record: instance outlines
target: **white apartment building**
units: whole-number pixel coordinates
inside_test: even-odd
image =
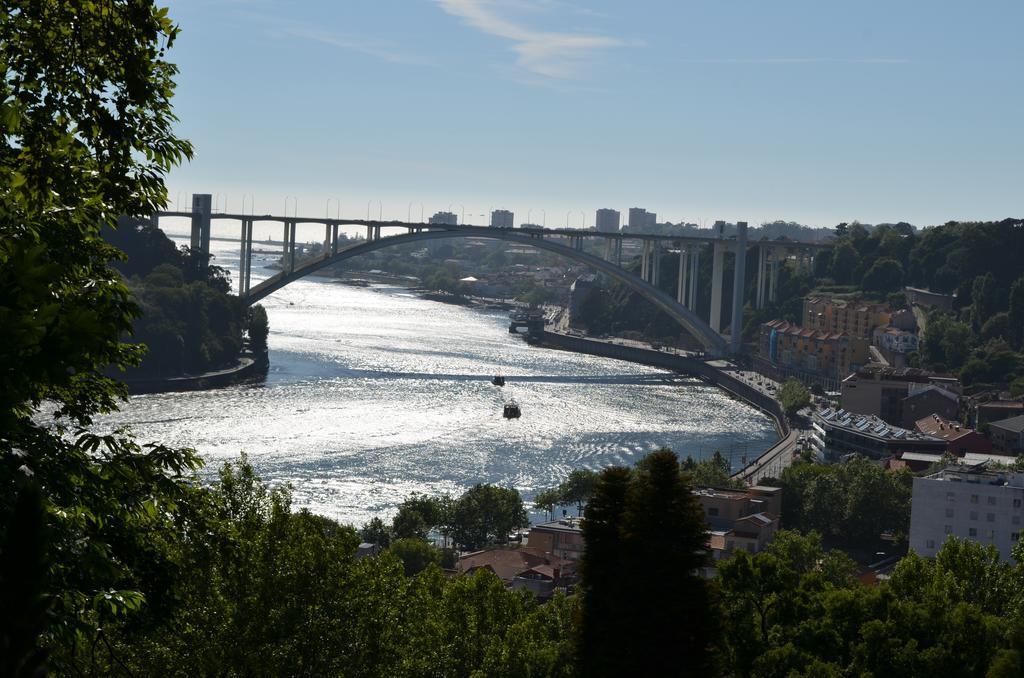
[[[909,542],[910,548],[925,557],[933,557],[950,535],[988,545],[994,545],[1004,560],[1012,561],[1011,551],[1020,538],[1024,513],[1024,473],[989,471],[982,465],[966,467],[951,466],[931,476],[914,478],[912,494],[912,510]]]
[[[512,211],[501,209],[491,211],[490,227],[495,228],[513,228],[514,223],[514,215]]]

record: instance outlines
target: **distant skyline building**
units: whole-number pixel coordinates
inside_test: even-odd
[[[501,209],[491,211],[490,227],[495,228],[513,228],[514,224],[514,214],[512,211]]]
[[[448,225],[458,225],[458,218],[456,214],[452,212],[440,211],[431,216],[428,221],[429,224]]]
[[[629,209],[628,225],[631,230],[641,230],[654,227],[657,222],[656,213],[649,212],[644,208],[634,207]]]
[[[596,219],[595,223],[597,232],[616,232],[620,230],[620,211],[607,208],[601,208],[596,211]]]

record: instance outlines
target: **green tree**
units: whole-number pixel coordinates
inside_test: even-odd
[[[811,398],[809,390],[798,380],[791,377],[784,382],[778,391],[777,397],[787,416],[791,418],[795,416],[798,411],[808,406],[811,402]]]
[[[903,268],[900,262],[892,258],[887,257],[876,260],[875,262],[863,277],[861,286],[864,291],[873,292],[880,295],[884,295],[897,290],[901,287],[904,275]]]
[[[379,545],[386,548],[391,544],[391,529],[378,517],[374,517],[363,526],[360,531],[360,539],[364,542]]]
[[[486,484],[477,484],[465,492],[454,505],[452,519],[452,534],[456,542],[466,549],[471,550],[493,543],[506,543],[511,532],[529,524],[521,496],[517,490]]]
[[[1020,276],[1011,286],[1009,296],[1008,321],[1009,326],[1012,336],[1007,338],[1017,350],[1024,351],[1024,276]]]
[[[851,284],[854,280],[855,273],[860,268],[860,256],[851,241],[842,238],[832,250],[831,276],[837,284]]]
[[[708,675],[712,667],[712,648],[718,633],[712,593],[706,581],[696,573],[706,562],[706,529],[703,514],[672,451],[663,449],[644,457],[632,475],[625,469],[606,469],[599,478],[584,527],[586,550],[581,564],[583,601],[578,657],[581,675]],[[645,576],[627,581],[621,576],[623,570],[644,570]],[[650,606],[650,600],[660,600],[657,606]]]
[[[559,496],[558,504],[576,504],[578,515],[582,515],[583,509],[594,490],[598,476],[597,472],[587,469],[578,469],[571,472],[565,481],[560,484],[557,489]]]
[[[46,519],[38,539],[46,539],[43,598],[50,603],[42,625],[31,609],[5,609],[4,617],[37,621],[20,633],[38,648],[52,648],[51,665],[58,672],[74,673],[69,661],[76,647],[100,641],[100,629],[158,597],[164,583],[144,578],[158,556],[144,544],[154,539],[181,540],[170,528],[176,520],[174,507],[192,492],[192,471],[199,463],[193,453],[156,446],[140,447],[120,432],[102,438],[84,432],[95,414],[113,409],[126,391],[106,374],[107,367],[137,364],[143,349],[120,342],[138,312],[122,280],[107,264],[121,255],[101,238],[101,228],[115,226],[119,215],[149,216],[166,201],[163,174],[191,153],[190,145],[174,136],[170,101],[176,69],[162,58],[178,33],[166,14],[147,1],[80,4],[11,1],[0,15],[0,62],[5,66],[0,85],[0,174],[5,178],[0,200],[0,354],[0,518],[0,544],[9,539],[20,498],[36,489]],[[53,426],[37,417],[44,400],[57,416]],[[19,554],[5,549],[0,555],[0,571],[10,572],[9,561]],[[34,607],[39,599],[20,602]]]
[[[248,309],[247,322],[247,332],[249,340],[249,347],[252,352],[258,356],[264,355],[267,351],[268,347],[269,324],[266,311],[262,305],[258,304],[252,306]]]
[[[544,510],[549,520],[552,520],[555,507],[561,503],[561,492],[555,488],[539,491],[534,499],[534,508]]]
[[[996,281],[991,272],[987,272],[983,275],[976,276],[972,284],[971,301],[971,317],[973,329],[978,333],[986,321],[995,313],[997,292]]]
[[[416,538],[401,538],[392,542],[389,548],[390,552],[400,559],[403,565],[403,569],[406,576],[414,576],[432,564],[440,566],[441,558],[441,552],[423,540]]]

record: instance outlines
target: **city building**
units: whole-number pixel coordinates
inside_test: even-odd
[[[804,298],[802,327],[832,334],[845,333],[853,337],[870,340],[876,327],[889,325],[891,310],[888,304],[869,303],[858,300],[835,299],[826,295],[817,295]]]
[[[1006,454],[1019,454],[1024,453],[1024,414],[1007,419],[989,423],[989,431],[992,443],[996,449]]]
[[[597,232],[618,232],[620,228],[620,212],[614,209],[602,208],[597,210],[595,223]]]
[[[774,537],[780,526],[782,488],[763,486],[756,486],[743,490],[712,488],[695,488],[694,493],[700,504],[709,528],[709,545],[713,563],[701,573],[709,577],[714,575],[717,561],[730,556],[738,550],[754,553],[760,552]]]
[[[948,444],[948,452],[963,458],[966,454],[984,454],[992,451],[994,445],[986,437],[977,432],[962,425],[957,421],[948,420],[936,414],[932,414],[915,422],[915,430],[921,433],[946,440]]]
[[[656,214],[648,211],[643,208],[635,207],[629,209],[628,216],[628,225],[630,230],[636,232],[648,232],[656,226],[657,221]]]
[[[905,428],[914,428],[917,421],[926,416],[937,415],[944,419],[951,420],[958,420],[960,408],[957,394],[943,388],[930,385],[918,390],[914,390],[900,401],[900,420],[899,425]]]
[[[532,526],[528,536],[528,543],[530,547],[537,548],[546,553],[550,553],[565,560],[576,561],[582,556],[584,545],[580,518],[569,517],[550,522]]]
[[[443,211],[441,212],[437,212],[427,220],[429,224],[448,225],[458,225],[458,218],[456,214],[451,212]]]
[[[946,390],[951,398],[958,398],[962,390],[959,380],[954,377],[936,374],[913,368],[898,368],[873,364],[861,367],[841,381],[841,406],[845,411],[866,415],[874,415],[894,426],[904,425],[903,407],[904,400],[918,391],[926,389],[931,386]],[[914,418],[909,420],[910,424],[920,418],[933,413],[916,409]],[[936,412],[947,417],[945,412]]]
[[[919,339],[916,332],[899,329],[890,325],[883,325],[875,328],[873,332],[873,344],[882,350],[888,360],[888,353],[903,354],[918,350]]]
[[[853,337],[845,333],[828,333],[798,326],[783,320],[776,319],[762,324],[759,332],[758,355],[755,359],[756,369],[767,376],[779,380],[793,376],[808,384],[819,384],[826,390],[836,390],[842,379],[868,362],[869,346],[867,340]]]
[[[511,229],[514,225],[514,215],[512,211],[501,209],[491,211],[490,227],[495,228],[504,228]]]
[[[503,548],[480,551],[464,555],[459,560],[456,568],[459,573],[469,575],[480,569],[485,569],[494,573],[508,588],[529,590],[540,599],[550,597],[556,589],[570,586],[576,582],[576,568],[574,562],[557,557],[532,546],[515,548]]]
[[[970,540],[984,545],[994,545],[1003,560],[1012,561],[1012,549],[1020,539],[1022,516],[1024,512],[1024,474],[991,471],[980,465],[963,467],[952,466],[930,476],[914,478],[913,482],[909,544],[911,549],[924,557],[933,557],[949,536]]]
[[[978,429],[985,424],[989,424],[1018,416],[1024,415],[1024,401],[1018,400],[1008,400],[998,398],[974,404],[975,425]]]
[[[875,459],[883,459],[891,457],[904,458],[906,453],[929,454],[935,461],[947,450],[948,444],[946,440],[915,431],[892,426],[875,416],[858,415],[842,409],[827,408],[813,414],[812,421],[811,447],[823,458],[833,461],[837,460],[844,454],[856,453]]]

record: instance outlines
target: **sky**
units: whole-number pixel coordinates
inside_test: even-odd
[[[1024,3],[1019,0],[856,0],[635,0],[631,2],[554,0],[172,0],[169,11],[182,30],[168,57],[181,68],[174,104],[181,134],[195,145],[195,158],[168,175],[169,201],[187,205],[190,193],[212,193],[219,210],[406,220],[449,208],[467,223],[484,223],[489,209],[512,209],[517,223],[529,221],[552,227],[593,225],[596,208],[646,207],[662,221],[710,223],[717,219],[755,223],[779,219],[826,227],[855,219],[868,223],[907,221],[922,226],[954,220],[1024,217],[1024,42],[1019,39]]]

